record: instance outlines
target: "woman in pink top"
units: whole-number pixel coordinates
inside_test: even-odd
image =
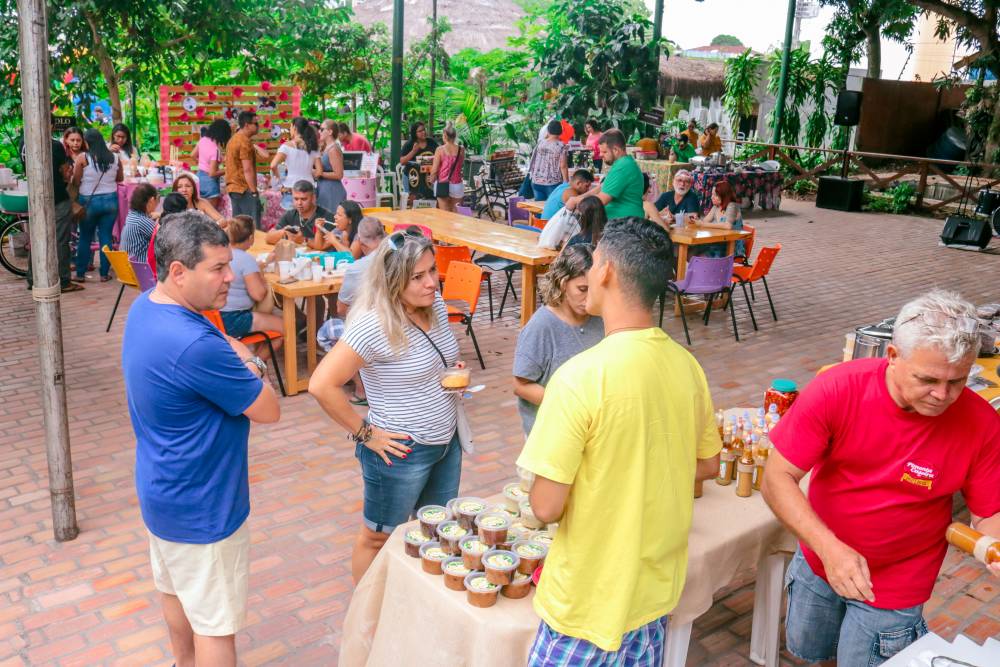
[[[599,147],[599,142],[603,132],[599,128],[597,120],[593,118],[589,118],[585,124],[585,132],[586,134],[585,145],[593,151],[594,172],[597,173],[601,171],[603,164]]]
[[[221,195],[220,178],[223,174],[222,150],[232,135],[232,129],[228,122],[222,119],[217,119],[210,124],[197,144],[192,154],[192,159],[196,161],[198,166],[197,173],[199,194],[208,201],[214,209],[218,208]]]
[[[439,209],[455,212],[464,194],[464,188],[462,168],[464,160],[464,149],[456,144],[457,133],[453,124],[449,122],[443,132],[444,144],[436,149],[431,169],[431,181],[434,185]]]

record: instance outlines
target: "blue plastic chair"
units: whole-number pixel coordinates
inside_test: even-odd
[[[513,224],[512,226],[515,228],[533,232],[540,234],[542,230],[539,228],[533,226],[520,224]]]
[[[707,326],[714,296],[727,295],[734,335],[738,343],[739,339],[733,301],[733,284],[732,280],[734,261],[734,255],[721,258],[695,256],[690,259],[684,279],[676,281],[668,281],[666,292],[674,293],[680,311],[687,344],[692,345],[683,304],[683,296],[692,295],[702,295],[707,297],[703,323]],[[661,296],[660,311],[660,327],[662,325],[665,295]]]

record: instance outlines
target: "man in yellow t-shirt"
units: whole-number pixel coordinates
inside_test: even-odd
[[[609,223],[594,254],[593,266],[588,274],[587,312],[604,317],[605,340],[566,362],[550,380],[534,426],[517,463],[537,475],[529,497],[534,514],[544,522],[560,522],[533,603],[542,620],[529,659],[529,666],[615,664],[623,656],[649,656],[649,665],[661,665],[667,615],[678,602],[686,577],[688,535],[692,516],[694,481],[716,476],[721,446],[705,375],[693,356],[653,324],[652,307],[670,270],[671,250],[667,232],[643,219],[629,217]]]

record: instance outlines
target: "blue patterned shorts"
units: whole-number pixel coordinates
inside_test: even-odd
[[[559,667],[563,666],[608,667],[661,667],[663,660],[668,620],[666,615],[627,633],[622,638],[622,643],[618,651],[605,651],[588,641],[559,633],[550,628],[545,622],[541,622],[528,659],[528,667]]]

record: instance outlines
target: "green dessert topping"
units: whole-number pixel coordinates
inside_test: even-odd
[[[485,507],[483,502],[466,500],[458,504],[459,511],[465,514],[476,514],[482,511]]]
[[[514,560],[510,555],[501,553],[499,554],[493,554],[486,559],[487,564],[496,569],[508,569],[514,567]]]
[[[416,529],[407,532],[405,536],[405,540],[410,542],[423,543],[429,541],[429,540],[420,530]]]
[[[422,519],[427,522],[439,522],[443,521],[447,518],[447,514],[446,510],[438,508],[432,508],[424,511],[421,515]]]
[[[497,516],[488,516],[480,519],[479,523],[480,527],[492,529],[498,529],[506,527],[508,523],[503,517]]]
[[[478,592],[491,592],[497,590],[498,586],[489,582],[485,577],[477,577],[469,580],[469,588]]]
[[[440,527],[439,532],[440,534],[451,538],[460,537],[467,534],[467,530],[456,523],[448,523]]]
[[[484,553],[488,548],[488,546],[477,539],[472,539],[461,543],[462,550],[476,554]]]
[[[432,547],[424,550],[424,557],[430,560],[438,561],[442,561],[451,556],[445,553],[440,547]]]
[[[521,489],[519,484],[514,484],[507,487],[505,491],[508,495],[514,498],[521,498],[527,494]]]
[[[444,569],[451,574],[458,575],[465,575],[472,571],[465,567],[461,560],[455,560],[444,565]]]
[[[518,555],[528,558],[536,558],[541,557],[545,550],[540,545],[530,544],[526,544],[519,545],[514,549]]]

